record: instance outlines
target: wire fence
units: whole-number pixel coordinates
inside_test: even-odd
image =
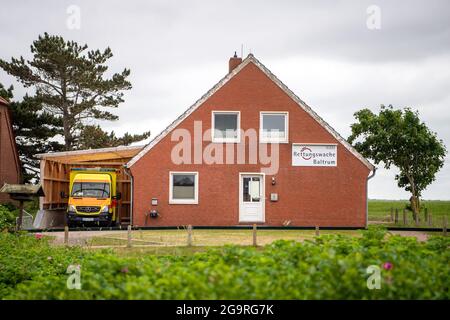
[[[254,246],[265,245],[277,240],[286,240],[303,241],[308,239],[312,239],[318,234],[319,230],[265,230],[256,228],[235,230],[231,229],[195,229],[189,226],[183,228],[168,230],[142,230],[144,229],[132,230],[130,227],[126,232],[122,231],[105,232],[105,235],[99,235],[91,237],[85,241],[85,245],[93,247],[124,246],[134,246],[138,247],[145,246],[213,246],[233,245]],[[321,230],[320,234],[347,233],[353,235],[359,235],[359,231],[355,230],[340,231],[326,230]],[[78,243],[72,237],[64,243]]]
[[[446,232],[448,225],[448,215],[443,215],[434,217],[432,212],[426,208],[422,210],[416,214],[408,210],[404,209],[400,210],[396,207],[395,209],[391,207],[390,211],[387,217],[387,221],[390,225],[410,227],[423,228],[442,228]]]
[[[94,248],[121,247],[186,247],[194,246],[211,247],[229,245],[256,246],[261,246],[272,243],[277,240],[289,240],[300,241],[311,240],[320,235],[333,234],[346,234],[352,236],[361,236],[360,230],[324,230],[317,227],[313,230],[275,230],[259,229],[255,226],[251,229],[197,229],[187,226],[188,227],[168,230],[148,230],[140,229],[134,230],[130,227],[125,231],[95,231],[94,234],[88,234],[84,231],[79,231],[71,232],[66,228],[64,234],[64,239],[63,243],[67,245],[77,245],[86,246]],[[447,235],[446,227],[442,229],[442,234]]]

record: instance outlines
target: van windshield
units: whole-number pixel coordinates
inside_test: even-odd
[[[92,182],[74,182],[73,184],[71,196],[76,197],[99,198],[105,198],[109,197],[110,191],[110,183]]]

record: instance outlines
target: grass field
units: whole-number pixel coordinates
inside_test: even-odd
[[[390,214],[391,208],[399,210],[399,225],[403,225],[403,211],[409,203],[407,200],[369,200],[368,206],[369,214],[369,222],[383,222],[387,225],[394,225],[390,220]],[[449,220],[450,212],[450,201],[430,200],[425,200],[421,202],[423,208],[427,208],[429,213],[432,215],[432,227],[441,227],[443,223],[443,219],[445,215]],[[425,210],[422,208],[420,215],[420,226],[429,226],[425,221]],[[415,226],[415,224],[412,220],[412,211],[407,211],[408,226]]]
[[[251,246],[253,242],[252,230],[228,230],[206,229],[198,229],[193,231],[192,240],[193,245],[198,246],[210,247],[237,244],[247,246]],[[132,246],[139,246],[172,247],[182,246],[186,246],[187,242],[187,231],[183,229],[177,230],[136,230],[132,232]],[[258,245],[265,245],[281,239],[302,241],[308,239],[313,239],[315,235],[315,230],[258,230],[257,235],[257,241]],[[127,234],[124,232],[120,232],[116,235],[100,236],[89,239],[86,245],[91,246],[123,246],[127,244]],[[339,234],[353,236],[360,236],[359,230],[321,230],[320,235],[333,234]]]

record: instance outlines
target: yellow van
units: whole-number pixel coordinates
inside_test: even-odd
[[[116,169],[102,168],[73,168],[70,172],[69,195],[62,194],[63,197],[68,198],[67,215],[67,222],[68,226],[85,225],[102,225],[113,226],[117,221],[117,202],[121,199],[121,194],[117,192],[116,187],[117,172]]]

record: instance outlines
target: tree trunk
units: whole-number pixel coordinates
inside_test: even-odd
[[[65,150],[67,151],[71,151],[72,149],[72,136],[70,130],[69,119],[70,115],[69,113],[69,109],[67,105],[67,85],[65,79],[65,74],[62,70],[61,73],[61,87],[62,97],[63,119],[62,118],[63,124],[64,136],[65,146]]]
[[[420,200],[418,196],[413,194],[410,199],[410,203],[413,214],[414,221],[415,220],[420,211]]]
[[[17,224],[16,227],[17,231],[20,231],[22,229],[23,213],[23,208],[24,206],[23,201],[20,201],[19,204],[19,215],[17,220]]]
[[[420,208],[419,192],[417,190],[414,180],[412,176],[407,174],[408,175],[406,175],[410,183],[411,191],[412,195],[410,199],[410,203],[411,209],[413,213],[413,217],[415,221],[418,214],[419,214]]]
[[[71,151],[72,147],[72,140],[70,132],[70,129],[67,123],[66,116],[65,114],[63,120],[64,132],[65,150],[67,151]]]

